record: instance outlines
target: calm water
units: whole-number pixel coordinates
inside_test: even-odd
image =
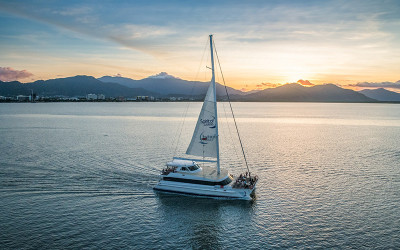
[[[209,248],[216,249],[245,248],[253,249],[270,248],[400,248],[400,106],[385,104],[242,103],[233,103],[251,169],[260,176],[255,202],[217,200],[155,193],[151,188],[157,183],[159,171],[174,154],[182,154],[189,142],[201,104],[191,103],[182,127],[182,115],[188,107],[186,103],[38,103],[34,104],[0,104],[0,249],[126,248],[135,249]],[[223,117],[226,104],[219,105],[223,165],[236,174],[244,171],[232,121]]]

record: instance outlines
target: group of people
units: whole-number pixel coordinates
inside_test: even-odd
[[[166,168],[162,169],[162,175],[167,175],[172,172],[175,172],[176,168],[177,167],[173,167],[167,166]]]
[[[249,172],[245,172],[247,173],[242,174],[238,177],[233,185],[234,188],[240,188],[253,189],[253,188],[256,183],[258,179],[258,177],[256,176],[251,176]]]

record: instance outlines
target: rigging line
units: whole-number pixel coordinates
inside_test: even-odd
[[[233,140],[231,129],[229,123],[226,109],[225,104],[225,102],[222,103],[223,107],[225,116],[226,124],[228,128],[229,137],[232,143],[233,148],[236,156],[239,161],[241,160],[241,156],[240,158],[237,150],[236,143],[234,143],[234,138]]]
[[[214,41],[213,44],[219,67],[224,85],[227,96],[231,111],[234,122],[236,129],[238,137],[241,147],[243,155],[247,169],[250,176],[250,172],[246,157],[242,142],[239,132],[235,117],[234,115],[227,88],[224,78],[218,55],[216,47]]]
[[[222,106],[224,111],[226,126],[228,127],[228,131],[229,137],[231,141],[235,154],[238,160],[241,161],[241,156],[240,158],[237,150],[237,148],[238,147],[234,146],[238,144],[234,143],[234,138],[233,140],[231,129],[229,124],[228,117],[226,109],[225,102],[222,102]],[[219,73],[217,70],[216,75],[216,77],[218,81],[220,80],[219,77]],[[223,130],[222,130],[223,132],[225,131]]]
[[[186,109],[183,114],[183,120],[179,127],[177,129],[177,133],[179,130],[179,134],[177,139],[175,148],[174,153],[174,155],[176,155],[179,145],[179,143],[183,129],[184,125],[187,115],[188,110],[190,105],[190,101],[189,99],[187,106],[186,104]],[[199,64],[195,78],[195,81],[197,81],[201,66],[207,47],[208,43],[208,39],[207,39],[204,47],[202,57]],[[197,84],[193,84],[192,88],[190,92],[189,97],[191,97]]]

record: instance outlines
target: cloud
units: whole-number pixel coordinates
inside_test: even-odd
[[[263,90],[269,88],[275,88],[283,85],[284,84],[276,83],[260,83],[262,84],[257,84],[255,89],[253,90]],[[246,87],[248,87],[247,84]]]
[[[314,86],[314,84],[307,80],[303,80],[301,79],[296,82],[304,86]]]
[[[177,33],[174,28],[169,28],[162,24],[145,24],[143,23],[133,24],[121,22],[108,23],[99,18],[100,12],[92,9],[96,7],[78,6],[70,8],[61,8],[61,10],[51,10],[57,7],[53,6],[44,8],[34,7],[27,5],[7,3],[0,2],[0,10],[2,10],[21,17],[36,21],[58,28],[102,40],[110,41],[130,49],[136,50],[155,57],[161,57],[167,53],[163,47],[168,40],[177,40],[176,35]]]
[[[348,86],[355,87],[374,88],[391,88],[400,89],[400,80],[396,82],[362,82],[355,84],[351,84]]]
[[[71,16],[86,15],[91,13],[93,9],[87,6],[76,6],[74,7],[68,7],[64,8],[61,10],[54,10],[53,13],[65,16]]]
[[[265,88],[275,88],[283,85],[279,83],[261,83],[261,85]]]
[[[260,83],[262,84],[257,84],[255,89],[253,90],[263,90],[269,88],[275,88],[283,85],[284,84],[276,83]],[[247,84],[246,87],[248,87]],[[247,88],[246,88],[246,89],[250,90]]]
[[[33,76],[33,74],[25,70],[16,70],[12,68],[8,67],[0,67],[0,80],[3,81],[12,81],[21,79]]]

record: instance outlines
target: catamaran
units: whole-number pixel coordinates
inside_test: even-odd
[[[236,178],[225,169],[221,169],[220,164],[218,121],[216,90],[214,62],[213,36],[209,36],[211,56],[211,62],[212,78],[203,103],[191,141],[186,151],[187,155],[202,157],[202,159],[198,159],[173,157],[172,161],[168,162],[162,171],[160,180],[154,189],[160,191],[210,197],[217,197],[250,200],[254,197],[258,177],[251,174],[247,162],[240,137],[238,133],[240,143],[244,159],[247,167],[247,171]],[[215,160],[206,160],[205,157],[217,159]],[[213,164],[217,166],[208,166],[203,163]],[[235,125],[237,131],[236,121],[232,112]],[[226,91],[227,95],[229,100],[228,92]]]

